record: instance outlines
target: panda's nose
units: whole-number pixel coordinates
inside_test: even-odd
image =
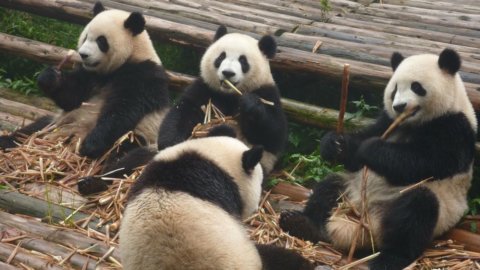
[[[230,78],[234,76],[235,74],[236,73],[228,70],[224,70],[223,72],[222,70],[222,74],[227,78]]]
[[[83,60],[87,58],[88,58],[89,55],[84,53],[79,53],[79,54]]]
[[[394,105],[393,108],[397,113],[401,113],[405,110],[407,103],[402,103],[400,104]]]

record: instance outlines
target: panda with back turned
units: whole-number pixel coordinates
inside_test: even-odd
[[[367,190],[369,225],[375,243],[381,254],[370,262],[370,269],[402,269],[418,258],[433,239],[455,226],[467,210],[467,192],[471,184],[477,123],[473,108],[467,96],[464,85],[458,73],[461,63],[458,53],[446,48],[439,56],[428,54],[405,58],[398,53],[392,55],[391,62],[394,73],[386,87],[384,94],[384,111],[374,124],[360,132],[342,135],[331,132],[321,140],[321,154],[326,160],[342,162],[349,172],[345,174],[335,174],[328,177],[316,186],[303,212],[293,211],[281,213],[280,226],[292,235],[316,242],[320,240],[331,242],[336,248],[348,250],[354,238],[358,225],[344,218],[334,217],[333,208],[337,206],[337,200],[341,194],[357,209],[361,209],[362,166],[369,168]],[[385,141],[380,137],[397,116],[414,107],[414,113],[395,129]],[[371,246],[368,236],[364,242],[359,236],[357,246],[365,250]],[[414,188],[404,191],[404,189],[427,178],[432,179]]]
[[[0,148],[15,147],[20,134],[29,135],[51,124],[56,126],[56,130],[46,137],[52,140],[69,137],[72,142],[81,141],[78,154],[92,158],[98,158],[107,152],[121,136],[132,130],[135,135],[135,141],[122,143],[119,154],[114,150],[115,157],[109,157],[112,164],[122,154],[140,146],[156,144],[159,126],[169,106],[168,85],[168,78],[159,58],[145,29],[145,18],[138,12],[129,13],[121,10],[106,10],[101,3],[97,2],[93,9],[95,17],[88,23],[79,37],[78,52],[82,59],[82,66],[70,72],[60,71],[52,67],[43,70],[38,79],[38,87],[64,111],[57,118],[45,117],[7,136],[0,138]],[[84,188],[90,184],[85,182]]]
[[[238,139],[220,135],[217,130],[215,136],[188,140],[167,148],[159,152],[146,167],[130,190],[119,233],[121,259],[124,270],[185,269],[225,269],[278,270],[313,269],[313,265],[294,251],[267,245],[256,245],[250,240],[241,220],[250,216],[259,206],[263,173],[259,164],[263,151],[263,146],[254,146],[250,149]]]
[[[271,73],[268,60],[274,57],[276,50],[275,40],[270,36],[263,36],[259,41],[244,34],[234,33],[227,34],[227,30],[223,25],[217,29],[214,39],[214,43],[209,46],[201,59],[200,76],[194,83],[187,88],[176,105],[170,110],[161,126],[158,141],[158,146],[160,150],[186,140],[190,137],[195,126],[204,120],[204,113],[201,108],[210,101],[226,116],[234,116],[238,121],[237,136],[249,145],[262,145],[265,150],[261,163],[266,175],[272,170],[286,143],[287,133],[286,119],[281,106],[279,90],[276,86]],[[241,96],[228,86],[223,80],[228,80],[242,92]],[[262,99],[273,103],[273,105],[265,104]]]

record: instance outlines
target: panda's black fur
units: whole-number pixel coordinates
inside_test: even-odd
[[[59,77],[55,69],[49,68],[42,72],[38,79],[38,84],[41,90],[66,112],[76,109],[93,96],[100,94],[97,89],[106,95],[105,100],[95,126],[83,141],[80,150],[80,154],[93,158],[99,157],[112,147],[114,142],[129,131],[134,129],[144,116],[152,112],[159,110],[168,106],[169,102],[168,91],[168,78],[163,67],[148,60],[140,63],[126,63],[121,67],[113,72],[105,75],[87,71],[82,66],[71,72],[63,71]]]
[[[237,116],[240,132],[239,137],[243,136],[244,141],[251,145],[262,145],[266,152],[270,153],[277,158],[283,150],[286,142],[287,129],[286,120],[281,104],[279,91],[268,71],[268,78],[260,80],[268,83],[249,87],[241,96],[234,92],[227,92],[216,89],[207,83],[203,77],[204,73],[216,72],[221,62],[225,57],[225,52],[216,58],[211,56],[212,62],[207,64],[211,70],[202,71],[202,75],[187,88],[176,104],[167,114],[160,128],[158,139],[158,146],[160,150],[186,140],[191,136],[193,128],[198,124],[203,122],[205,115],[201,108],[210,101],[226,116]],[[252,48],[245,48],[245,50],[260,50],[263,55],[258,57],[270,58],[274,56],[276,51],[276,44],[272,37],[265,36]],[[241,62],[242,72],[246,73],[250,70],[253,59],[244,56]],[[226,34],[226,28],[222,26],[217,29],[213,45]],[[266,61],[256,68],[270,70]],[[275,103],[271,106],[263,103],[260,98]],[[217,51],[229,51],[228,44]],[[250,38],[236,34],[238,39]],[[268,172],[273,168],[269,168],[265,171]]]
[[[211,137],[185,141],[160,151],[151,161],[131,188],[120,231],[120,247],[123,265],[126,270],[139,269],[149,270],[158,269],[279,269],[313,269],[313,265],[295,252],[268,245],[255,245],[250,241],[240,220],[249,216],[257,207],[260,199],[263,174],[259,162],[262,156],[263,147],[255,146],[250,149],[237,139],[223,136],[218,133]]]
[[[343,164],[348,171],[345,175],[335,174],[328,176],[317,185],[302,212],[294,211],[281,213],[280,226],[294,236],[313,241],[331,241],[341,249],[348,249],[355,233],[356,224],[351,226],[332,217],[332,209],[338,205],[339,195],[343,194],[357,206],[364,165],[368,168],[369,173],[367,190],[368,206],[371,220],[370,227],[380,255],[369,263],[370,269],[402,269],[414,261],[428,246],[434,237],[438,236],[455,225],[467,209],[466,193],[471,183],[476,133],[476,119],[462,82],[457,72],[460,67],[460,57],[453,51],[447,48],[438,56],[428,55],[412,56],[398,73],[397,69],[404,59],[398,52],[392,55],[391,62],[394,73],[385,91],[385,110],[372,125],[361,131],[343,135],[330,132],[321,141],[321,156],[327,160]],[[393,122],[393,115],[399,115],[409,106],[417,105],[419,109],[385,140],[379,138]],[[400,193],[404,188],[428,178],[431,180],[416,188]],[[402,84],[406,87],[402,95],[414,97],[409,100],[395,99]],[[435,103],[429,95],[437,98],[440,103]],[[367,240],[363,251],[370,249]]]

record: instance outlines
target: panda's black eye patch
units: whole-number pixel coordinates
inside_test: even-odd
[[[222,62],[226,57],[226,53],[224,52],[223,52],[215,59],[214,64],[215,68],[217,68],[217,70],[220,66]]]
[[[249,71],[250,67],[250,66],[247,59],[245,55],[241,55],[238,60],[239,60],[239,61],[241,65],[242,71],[243,73],[247,73]]]
[[[393,92],[392,92],[390,97],[392,101],[393,101],[397,92],[397,85],[395,85],[395,88]]]
[[[96,39],[96,42],[100,50],[105,53],[109,50],[109,45],[107,40],[104,35],[100,36]]]
[[[420,96],[424,96],[426,95],[426,91],[420,83],[415,81],[411,85],[411,90],[415,93]]]

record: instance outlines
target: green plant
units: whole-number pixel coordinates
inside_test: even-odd
[[[355,105],[356,108],[355,113],[351,114],[345,121],[348,121],[352,119],[361,117],[370,116],[375,113],[378,112],[379,108],[378,106],[372,105],[367,104],[363,96],[362,97],[361,95],[360,100],[352,101],[350,102]]]
[[[33,75],[34,79],[27,78],[29,77],[24,76],[18,79],[14,79],[8,78],[5,76],[6,72],[4,69],[0,68],[0,88],[5,88],[14,90],[22,93],[26,95],[32,94],[39,95],[41,94],[36,85],[36,81],[35,79],[38,75],[38,72]]]
[[[331,0],[320,0],[321,17],[321,21],[324,22],[329,22],[330,20],[330,14],[329,14],[332,9],[332,7],[330,1]]]

